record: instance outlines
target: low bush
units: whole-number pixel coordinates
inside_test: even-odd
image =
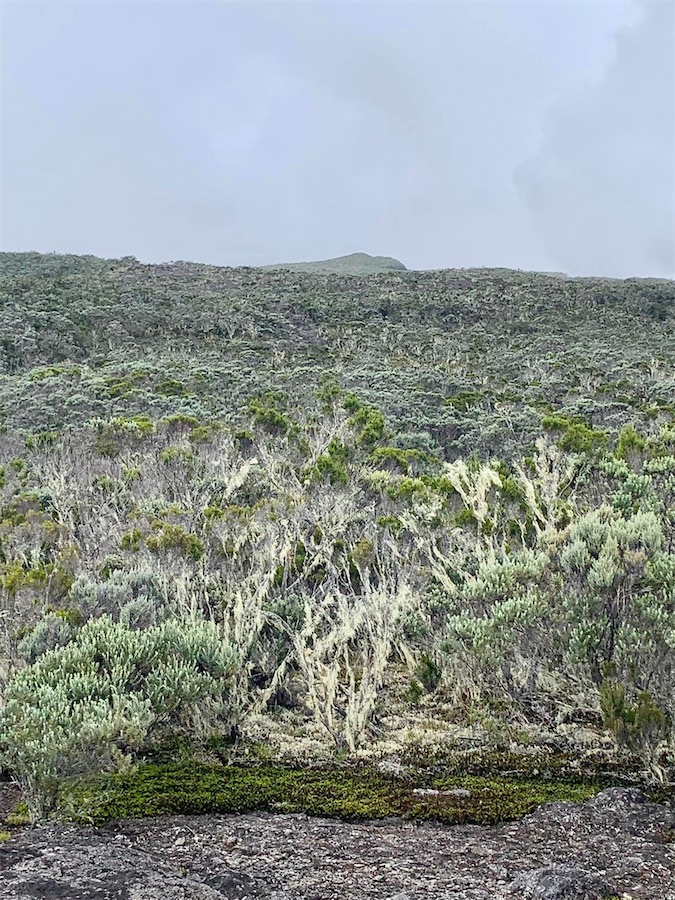
[[[228,681],[236,660],[213,623],[198,621],[183,623],[171,621],[142,630],[134,630],[105,616],[85,624],[66,645],[45,652],[35,663],[16,674],[5,691],[5,704],[0,714],[0,761],[13,772],[23,790],[32,820],[39,820],[54,806],[60,777],[107,768],[124,762],[124,756],[149,741],[175,732],[195,734],[208,731],[216,721],[228,719]]]

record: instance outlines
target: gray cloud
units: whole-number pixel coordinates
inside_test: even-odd
[[[658,275],[675,278],[675,80],[674,51],[675,7],[672,2],[642,2],[640,20],[618,33],[614,58],[598,82],[582,85],[555,104],[545,118],[543,143],[538,153],[516,170],[514,181],[559,267],[575,274]]]
[[[622,34],[610,68],[606,58],[619,26],[635,18],[631,1],[573,3],[566,0],[419,2],[163,2],[6,2],[2,3],[2,248],[139,256],[142,260],[190,259],[229,265],[321,258],[357,251],[400,257],[411,268],[490,265],[617,274],[661,273],[669,255],[667,222],[673,194],[664,180],[665,157],[672,148],[672,114],[662,82],[671,39],[662,27],[656,48],[644,53],[656,11],[644,9],[644,23]],[[595,79],[583,94],[570,94],[570,86]]]

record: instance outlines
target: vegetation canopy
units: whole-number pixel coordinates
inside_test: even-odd
[[[563,756],[572,766],[557,797],[576,796],[570,780],[593,760],[614,771],[640,771],[653,780],[671,780],[675,748],[675,285],[668,281],[578,279],[503,270],[395,271],[366,276],[215,267],[31,254],[1,254],[0,366],[0,757],[5,772],[20,781],[33,820],[79,801],[95,818],[116,814],[125,778],[139,790],[128,800],[133,813],[162,806],[146,798],[166,770],[136,767],[172,740],[190,748],[183,799],[167,798],[167,809],[181,810],[196,777],[217,783],[222,810],[233,808],[240,791],[217,763],[264,757],[269,774],[249,774],[268,808],[307,794],[301,764],[398,758],[449,771],[472,745],[534,760],[539,773]],[[398,801],[420,815],[437,814],[372,769],[348,774],[316,808],[350,816],[375,806],[389,814]],[[446,810],[448,821],[496,821],[502,807],[486,799],[483,816]],[[346,785],[376,784],[361,806],[341,801]]]

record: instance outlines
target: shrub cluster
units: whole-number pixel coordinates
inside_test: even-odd
[[[559,278],[498,270],[434,273],[394,272],[366,279],[179,265],[161,268],[125,261],[5,253],[0,259],[5,314],[0,333],[0,410],[0,762],[20,781],[35,819],[49,811],[64,776],[126,766],[160,740],[180,736],[193,742],[236,725],[244,736],[308,751],[359,754],[452,729],[556,743],[578,739],[636,754],[653,777],[667,778],[675,750],[675,404],[672,283]]]
[[[137,631],[104,615],[81,626],[66,644],[46,651],[31,665],[15,674],[6,689],[0,719],[1,757],[21,783],[33,818],[41,818],[55,803],[60,777],[119,765],[129,753],[154,739],[179,733],[197,735],[228,719],[228,683],[236,662],[234,654],[213,622],[199,621],[180,623],[172,621]]]

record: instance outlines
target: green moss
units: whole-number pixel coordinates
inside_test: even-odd
[[[14,827],[28,825],[31,821],[28,808],[25,802],[21,801],[16,806],[5,818],[5,824]]]
[[[448,823],[490,824],[516,819],[532,811],[542,803],[560,800],[579,802],[592,797],[603,786],[599,783],[451,774],[417,773],[415,779],[404,780],[384,775],[367,766],[321,767],[308,769],[286,768],[274,765],[224,766],[194,762],[160,764],[142,764],[132,774],[100,776],[64,783],[61,795],[61,809],[81,811],[72,818],[99,823],[116,819],[170,814],[239,813],[256,810],[295,812],[353,820],[401,816],[412,819],[433,819]],[[470,791],[468,799],[447,794],[415,794],[416,787],[442,792],[460,788]]]

